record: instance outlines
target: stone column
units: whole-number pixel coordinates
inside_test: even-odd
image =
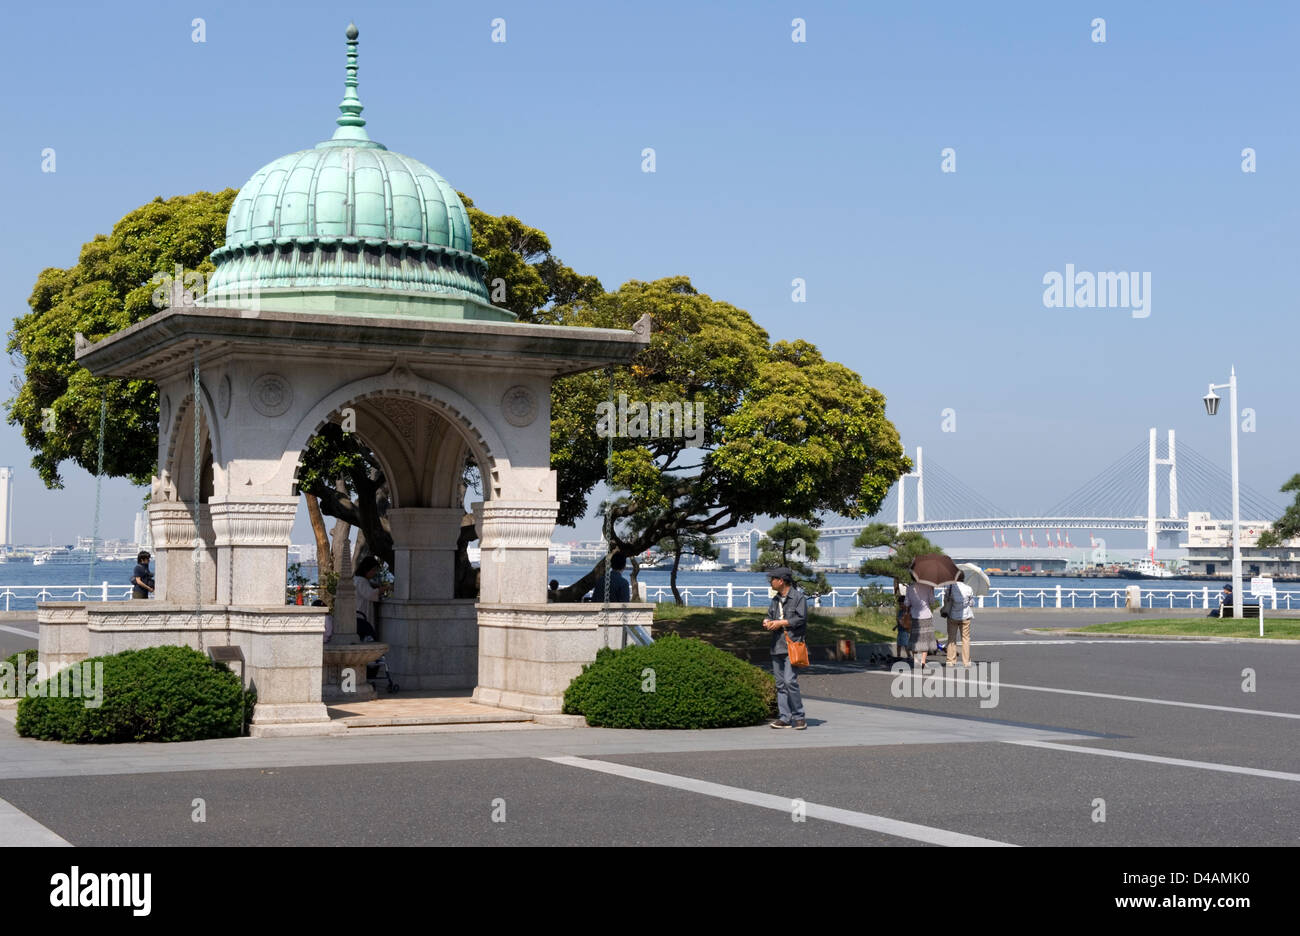
[[[484,604],[546,603],[548,553],[559,505],[558,501],[516,501],[490,500],[483,505],[480,569],[480,602]]]
[[[347,537],[343,537],[334,604],[334,634],[332,641],[338,645],[357,642],[356,611],[357,606],[350,541]]]
[[[148,506],[152,542],[152,553],[155,563],[155,599],[180,604],[193,604],[195,600],[195,575],[194,570],[196,537],[192,504],[181,501],[155,501]],[[199,532],[205,547],[198,560],[203,564],[200,575],[201,602],[214,603],[216,598],[216,549],[210,509],[208,505],[200,505],[200,521]]]
[[[211,497],[210,504],[217,554],[217,603],[244,606],[281,606],[285,604],[287,552],[299,497],[270,495],[238,497],[219,495]]]
[[[465,512],[459,508],[391,508],[387,513],[394,544],[394,598],[400,600],[452,599],[454,595],[456,546]]]

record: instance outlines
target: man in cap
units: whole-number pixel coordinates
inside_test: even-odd
[[[805,593],[794,582],[790,568],[778,567],[766,573],[771,588],[776,592],[770,604],[768,617],[763,622],[764,628],[774,633],[771,649],[772,664],[776,685],[779,719],[771,723],[772,728],[793,727],[798,730],[806,729],[806,720],[796,673],[790,664],[786,640],[787,633],[792,641],[804,641],[807,629],[807,605]]]
[[[155,579],[149,568],[151,554],[147,551],[142,551],[138,554],[136,564],[133,570],[131,579],[133,599],[149,599],[155,591]]]

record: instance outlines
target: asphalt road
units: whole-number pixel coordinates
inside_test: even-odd
[[[906,845],[981,841],[1022,845],[1295,845],[1300,835],[1300,686],[1294,677],[1300,646],[1045,637],[1020,633],[1025,627],[1078,625],[1079,614],[985,614],[977,623],[974,661],[997,665],[997,706],[981,707],[979,698],[899,698],[900,677],[860,665],[821,665],[801,677],[811,726],[806,733],[755,728],[721,732],[628,733],[566,729],[380,736],[361,739],[248,740],[179,746],[167,763],[147,746],[110,752],[24,741],[0,721],[0,799],[74,845],[280,844],[285,845]],[[204,822],[194,822],[195,798],[203,800]]]

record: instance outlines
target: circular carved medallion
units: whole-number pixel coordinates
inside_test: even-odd
[[[256,378],[250,390],[251,402],[255,410],[263,416],[277,417],[287,412],[293,401],[293,390],[286,378],[274,373],[269,373]]]
[[[506,391],[502,399],[502,409],[506,419],[511,425],[518,427],[524,427],[529,425],[536,419],[538,408],[537,402],[533,392],[523,385],[516,385]]]

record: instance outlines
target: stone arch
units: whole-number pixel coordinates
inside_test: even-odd
[[[171,489],[178,500],[189,501],[193,498],[193,409],[194,395],[192,390],[177,404],[167,436],[167,447],[159,472],[162,477],[169,480]],[[203,440],[201,457],[203,461],[200,501],[204,501],[216,491],[216,472],[222,463],[219,430],[213,416],[215,405],[206,387],[201,385],[202,404],[199,426]]]
[[[479,466],[483,480],[485,501],[500,496],[500,476],[509,463],[504,443],[483,413],[465,397],[445,386],[407,372],[400,384],[391,373],[356,381],[339,387],[322,397],[294,428],[286,445],[279,472],[296,483],[301,453],[313,436],[344,407],[367,400],[389,399],[414,401],[437,416],[459,436],[463,448],[457,447],[460,453],[467,449]],[[390,452],[380,459],[387,473],[391,468],[400,477],[406,468],[411,479],[415,478],[421,466],[396,463]],[[370,437],[363,435],[378,457],[381,449],[389,446],[376,445],[379,439]],[[444,461],[448,454],[442,452],[437,460]],[[444,464],[434,472],[447,470]]]
[[[427,401],[391,394],[381,394],[350,401],[346,406],[354,409],[357,415],[356,432],[384,467],[392,507],[460,507],[460,487],[465,460],[471,449],[463,431],[458,430],[446,412],[433,408]],[[481,472],[485,471],[481,454],[475,453],[473,457]]]

